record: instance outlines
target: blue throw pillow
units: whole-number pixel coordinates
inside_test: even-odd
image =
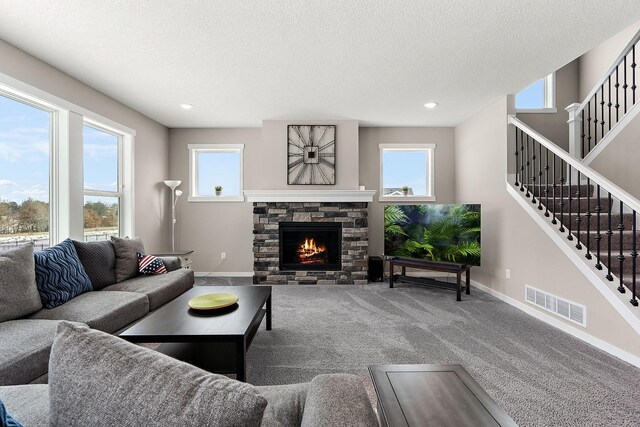
[[[23,427],[23,425],[17,421],[10,415],[8,414],[4,405],[2,401],[0,399],[0,426],[5,427]]]
[[[35,262],[36,282],[44,308],[54,308],[85,292],[92,291],[91,282],[83,266],[80,261],[71,239],[67,239],[59,244],[39,252],[34,253]]]

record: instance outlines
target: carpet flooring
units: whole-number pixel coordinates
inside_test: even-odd
[[[373,364],[462,364],[471,374],[520,426],[640,426],[640,370],[558,330],[479,290],[475,290],[460,303],[455,303],[455,292],[404,284],[392,290],[380,283],[363,286],[273,286],[273,330],[267,333],[262,326],[248,352],[248,382],[259,385],[305,382],[322,373],[345,372],[361,376],[374,403],[376,397],[366,367]],[[196,285],[250,285],[250,279],[205,278],[196,278]]]

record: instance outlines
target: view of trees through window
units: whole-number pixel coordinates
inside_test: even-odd
[[[9,249],[25,242],[33,242],[36,250],[44,249],[50,245],[50,207],[51,131],[52,113],[35,105],[0,95],[0,250]],[[119,233],[120,194],[118,190],[118,159],[119,137],[85,125],[83,146],[85,169],[85,191],[84,210],[85,240],[104,240]]]

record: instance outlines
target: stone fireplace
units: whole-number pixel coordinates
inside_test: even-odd
[[[253,202],[254,232],[254,270],[253,283],[258,284],[367,284],[368,236],[368,206],[366,202]]]

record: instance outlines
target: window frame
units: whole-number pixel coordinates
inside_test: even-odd
[[[83,213],[84,211],[84,197],[90,196],[103,197],[114,197],[118,199],[118,235],[121,237],[125,235],[126,223],[122,218],[124,191],[125,186],[124,181],[123,165],[124,155],[123,150],[125,135],[95,121],[90,119],[85,118],[83,121],[83,155],[84,153],[84,125],[99,131],[115,136],[117,139],[117,191],[87,189],[84,185],[84,163],[83,166]],[[84,215],[83,218],[83,237],[85,232],[84,225]]]
[[[435,188],[435,150],[437,146],[435,143],[414,143],[410,144],[402,143],[384,143],[379,145],[379,195],[378,200],[385,203],[390,202],[404,203],[423,202],[432,202],[436,201]],[[427,171],[426,178],[427,195],[387,196],[384,195],[384,151],[426,151],[427,157],[426,164]]]
[[[134,188],[135,142],[136,130],[128,127],[71,102],[9,76],[0,73],[0,95],[5,96],[52,112],[50,145],[50,217],[49,244],[54,245],[68,238],[84,240],[84,212],[83,146],[83,135],[82,128],[85,122],[91,122],[123,136],[121,169],[123,174],[122,181],[122,194],[120,210],[120,235],[135,236],[135,199]]]
[[[188,202],[245,202],[244,189],[244,144],[188,144],[189,158],[189,191]],[[238,153],[240,157],[239,174],[239,195],[225,196],[224,193],[219,196],[201,196],[197,194],[198,184],[198,163],[197,158],[199,153],[217,153],[215,152],[226,153],[231,152]]]
[[[516,113],[557,113],[556,102],[556,73],[554,72],[542,78],[543,82],[544,108],[517,108],[517,92],[514,96],[514,107]]]

